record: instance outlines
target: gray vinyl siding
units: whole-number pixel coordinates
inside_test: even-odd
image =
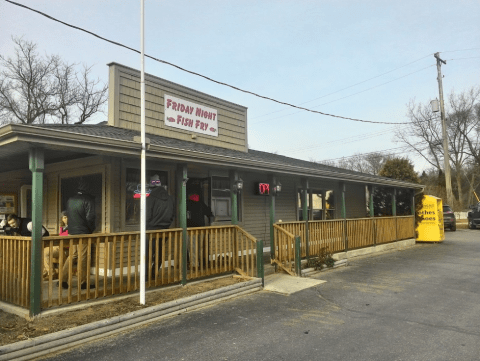
[[[270,220],[270,197],[266,196],[256,195],[254,191],[254,186],[256,182],[263,182],[268,183],[268,176],[264,174],[247,173],[241,175],[244,182],[244,190],[242,194],[243,200],[243,218],[242,225],[244,229],[259,240],[263,240],[265,248],[270,245],[270,230],[269,226]],[[275,222],[281,220],[284,222],[296,220],[295,189],[295,181],[293,177],[277,177],[277,179],[282,185],[282,191],[276,196],[275,203]]]
[[[146,74],[145,99],[145,123],[146,133],[160,135],[181,140],[247,152],[247,108],[220,99],[179,85],[151,75]],[[140,72],[113,62],[110,66],[109,95],[109,125],[140,131]],[[209,136],[165,125],[164,116],[164,97],[165,93],[197,104],[201,104],[217,110],[218,118],[218,137]],[[195,134],[195,139],[191,137]]]

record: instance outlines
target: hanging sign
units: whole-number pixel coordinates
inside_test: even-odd
[[[218,137],[218,123],[217,110],[198,104],[165,94],[164,97],[164,103],[165,125],[168,126],[189,131],[191,131],[205,135]]]
[[[255,183],[255,194],[260,195],[269,195],[270,193],[270,184],[268,183]]]

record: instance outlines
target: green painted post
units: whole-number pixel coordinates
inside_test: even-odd
[[[413,230],[414,238],[416,238],[416,226],[415,213],[416,209],[415,204],[415,189],[412,190],[411,212],[414,217],[413,218],[413,226],[412,224]]]
[[[411,209],[411,214],[414,215],[415,215],[415,191],[413,188],[412,192]]]
[[[341,189],[341,216],[344,220],[344,231],[345,247],[345,251],[348,251],[348,238],[347,234],[346,217],[346,187],[345,183],[341,183],[340,185]]]
[[[298,236],[296,236],[295,239],[295,271],[296,275],[301,277],[301,238]]]
[[[398,239],[397,234],[397,221],[396,214],[396,190],[394,187],[392,194],[392,216],[395,217],[395,240],[397,240]]]
[[[396,213],[396,190],[394,187],[392,194],[392,215],[394,216],[398,215]]]
[[[257,277],[262,279],[262,287],[264,287],[264,267],[263,248],[263,240],[260,240],[256,242],[257,256]]]
[[[269,197],[270,199],[270,255],[271,259],[275,259],[275,247],[274,232],[274,228],[273,226],[275,222],[275,196],[271,190]],[[276,177],[272,176],[271,175],[269,180],[270,188],[271,189],[276,185]]]
[[[178,200],[178,211],[179,227],[182,228],[182,277],[181,284],[186,286],[187,278],[187,220],[186,211],[186,195],[187,169],[187,164],[179,164],[177,167],[177,178]]]
[[[345,183],[341,183],[341,218],[346,219],[346,187]]]
[[[369,196],[369,209],[370,217],[374,217],[374,196],[373,198],[374,188],[375,190],[374,186],[370,186],[369,189],[370,189]]]
[[[32,221],[33,225],[32,236],[31,261],[30,303],[30,316],[32,317],[39,314],[41,310],[41,293],[42,271],[42,260],[41,255],[42,249],[42,220],[43,198],[43,183],[44,161],[44,154],[43,149],[35,148],[29,151],[29,168],[32,173]]]
[[[372,226],[373,240],[373,244],[376,245],[376,234],[374,214],[374,192],[375,188],[372,184],[372,186],[369,186],[369,210],[370,216],[372,219]]]
[[[308,191],[308,179],[304,178],[302,181],[303,195],[302,193],[303,201],[303,210],[302,208],[303,216],[303,220],[305,223],[305,234],[306,256],[307,260],[310,256],[309,251],[309,235],[308,210],[309,206],[308,201],[309,196]]]
[[[235,171],[230,171],[229,174],[231,189],[231,224],[233,225],[237,225],[238,223],[238,204],[237,206],[238,198],[237,191],[234,190],[234,185],[237,180],[238,182],[238,173]]]

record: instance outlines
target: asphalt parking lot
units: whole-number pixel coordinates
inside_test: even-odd
[[[185,314],[121,335],[100,340],[47,359],[55,360],[307,360],[480,360],[480,230],[460,230],[446,233],[446,241],[436,244],[418,244],[409,249],[380,254],[350,261],[348,266],[316,274],[315,278],[326,282],[289,295],[263,291],[194,312]]]

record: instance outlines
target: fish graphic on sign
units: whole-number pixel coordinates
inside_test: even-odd
[[[140,199],[141,197],[141,184],[139,184],[138,183],[137,188],[134,192],[134,194],[133,198],[136,199]],[[147,187],[146,188],[146,197],[148,197],[151,191],[151,189]]]

